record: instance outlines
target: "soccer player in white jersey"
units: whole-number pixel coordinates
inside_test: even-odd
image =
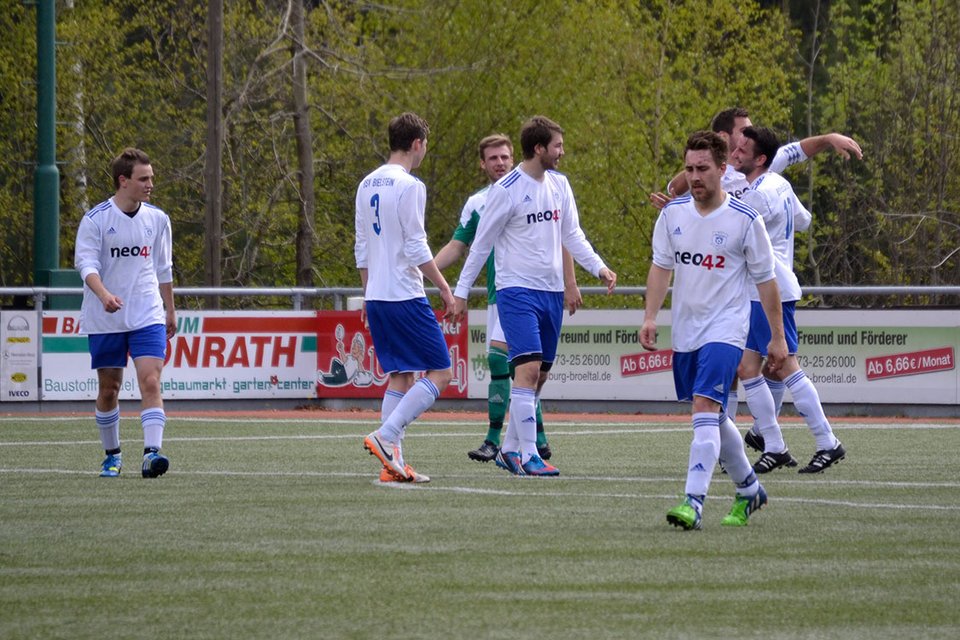
[[[789,354],[781,367],[770,375],[773,380],[789,389],[798,412],[803,416],[816,441],[816,450],[810,463],[798,471],[817,474],[845,457],[845,449],[833,433],[825,414],[816,388],[801,368],[796,357],[799,343],[795,318],[796,301],[801,298],[800,285],[793,271],[794,253],[793,212],[799,203],[788,181],[768,168],[780,143],[771,129],[748,127],[742,131],[738,147],[731,154],[733,165],[749,179],[749,187],[741,195],[742,200],[760,212],[768,229],[777,262],[777,280],[781,293],[784,325]],[[765,473],[784,466],[794,467],[797,463],[787,450],[777,419],[777,404],[762,370],[762,363],[770,333],[766,318],[754,292],[751,305],[750,332],[738,373],[746,392],[747,401],[755,420],[753,427],[745,436],[746,444],[762,450],[762,455],[754,465],[756,473]]]
[[[486,335],[487,357],[491,380],[488,386],[488,410],[489,426],[483,442],[478,448],[468,452],[468,457],[479,462],[487,462],[494,459],[499,447],[510,394],[511,381],[507,346],[497,311],[495,277],[495,260],[492,252],[485,263],[487,282],[487,316]],[[513,167],[513,146],[509,137],[503,134],[492,134],[481,139],[478,146],[481,170],[489,180],[488,184],[468,198],[461,212],[459,223],[450,241],[436,253],[435,261],[439,269],[443,270],[464,257],[475,237],[478,223],[484,209],[490,185],[508,173]],[[570,256],[565,251],[565,305],[573,314],[582,302]],[[544,431],[541,402],[536,405],[536,443],[538,454],[546,461],[553,456]]]
[[[703,506],[716,462],[720,462],[736,485],[736,497],[730,513],[722,519],[722,525],[745,526],[750,515],[767,503],[767,496],[747,458],[738,429],[722,410],[745,344],[750,311],[749,286],[756,284],[773,332],[767,353],[771,371],[786,357],[787,349],[783,333],[779,292],[775,278],[773,250],[762,219],[757,212],[720,189],[727,153],[725,141],[714,132],[703,131],[692,134],[685,145],[685,171],[692,193],[675,199],[662,209],[655,226],[653,238],[653,259],[648,276],[644,322],[640,331],[641,346],[649,350],[657,349],[657,318],[673,276],[672,323],[673,374],[678,400],[692,402],[693,439],[690,448],[684,501],[667,513],[667,522],[687,530],[701,528]]]
[[[505,336],[511,363],[515,368],[515,378],[510,397],[510,413],[502,444],[495,458],[497,465],[517,475],[553,476],[559,474],[557,468],[543,461],[535,447],[535,405],[555,358],[560,334],[564,301],[563,249],[567,250],[579,264],[606,283],[609,293],[615,287],[616,274],[609,269],[587,241],[579,224],[579,215],[569,181],[555,169],[563,155],[563,131],[553,120],[537,115],[523,125],[520,136],[524,161],[491,186],[472,247],[455,289],[455,318],[463,317],[470,289],[491,250],[495,248],[496,278],[499,317]]]
[[[84,283],[79,332],[88,336],[92,368],[98,372],[98,392],[95,415],[106,456],[101,466],[100,477],[118,477],[123,469],[119,431],[120,415],[118,398],[129,353],[134,362],[141,395],[141,423],[144,440],[144,452],[141,468],[143,478],[155,478],[169,469],[169,459],[160,453],[166,419],[161,394],[161,375],[166,353],[166,342],[177,331],[173,296],[172,237],[169,217],[160,209],[148,204],[154,187],[154,174],[148,155],[137,149],[127,148],[111,164],[116,195],[89,210],[79,224],[75,252],[75,265]]]
[[[390,155],[386,163],[362,179],[357,189],[355,257],[364,291],[363,317],[368,324],[378,359],[389,380],[382,404],[381,426],[364,438],[363,446],[383,464],[381,480],[425,482],[430,478],[417,472],[404,461],[401,446],[406,427],[433,404],[452,379],[451,360],[441,329],[425,294],[423,279],[424,275],[439,289],[447,317],[451,315],[453,303],[450,287],[437,267],[427,242],[424,224],[426,189],[410,172],[419,167],[427,151],[428,125],[421,117],[409,112],[393,118],[388,125]],[[426,372],[422,378],[415,379],[418,372]]]
[[[853,156],[862,159],[862,151],[857,142],[851,138],[835,132],[806,138],[781,146],[771,163],[770,170],[780,174],[791,165],[804,161],[829,148],[834,148],[845,160]],[[752,124],[747,110],[740,106],[719,111],[711,121],[711,129],[724,139],[728,148],[727,166],[721,181],[723,190],[737,198],[749,187],[746,177],[732,166],[729,155],[738,146],[743,129]],[[656,193],[650,195],[650,202],[659,209],[672,198],[687,191],[686,175],[682,172],[671,180],[667,187],[668,194]],[[794,228],[798,231],[805,231],[810,225],[813,216],[801,203],[795,212]],[[726,406],[728,415],[735,419],[738,403],[737,380],[734,380]],[[782,398],[782,385],[778,391]]]
[[[845,160],[853,156],[862,159],[862,151],[858,143],[852,138],[835,132],[810,137],[781,146],[771,162],[769,170],[781,174],[790,166],[804,161],[829,148],[836,150]],[[732,153],[739,144],[743,129],[752,125],[748,111],[740,106],[718,112],[711,121],[711,129],[723,137],[728,146],[728,152]],[[730,164],[728,155],[727,168],[722,179],[722,186],[725,191],[738,198],[748,185],[746,178]],[[685,179],[685,175],[682,171],[669,182],[666,194],[650,194],[651,202],[659,208],[671,197],[685,193],[688,189]],[[799,219],[796,228],[802,231],[809,225],[809,217],[806,217],[806,225]],[[804,210],[797,212],[800,216],[809,216],[809,211]]]

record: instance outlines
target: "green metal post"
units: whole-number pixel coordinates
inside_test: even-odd
[[[56,164],[56,62],[55,46],[56,14],[55,0],[37,0],[37,133],[38,160],[34,184],[34,285],[41,286],[48,284],[49,273],[59,267],[59,170]]]

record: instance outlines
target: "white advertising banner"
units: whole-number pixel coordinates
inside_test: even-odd
[[[817,387],[824,403],[933,404],[960,404],[960,380],[955,359],[960,345],[960,314],[955,310],[852,311],[848,310],[801,310],[797,314],[800,342],[797,361]],[[658,401],[675,399],[671,367],[669,310],[661,311],[658,321],[660,351],[648,352],[640,348],[637,333],[643,317],[643,311],[580,311],[571,317],[565,316],[557,357],[543,392],[544,399],[636,400]],[[485,310],[470,311],[469,347],[470,369],[469,398],[485,398],[489,374],[485,356]]]
[[[178,332],[168,343],[167,358],[162,377],[162,395],[168,399],[260,398],[296,398],[305,400],[316,397],[316,312],[244,312],[178,312]],[[97,392],[97,373],[91,369],[86,336],[79,335],[79,311],[52,311],[43,313],[43,351],[41,391],[43,400],[72,400],[95,399]],[[132,360],[125,371],[120,399],[139,399],[140,395]]]
[[[0,356],[0,398],[4,401],[38,401],[38,386],[37,381],[40,346],[36,312],[26,310],[18,311],[0,311],[0,342],[2,349]]]
[[[931,404],[960,404],[960,379],[955,358],[960,346],[960,313],[954,310],[802,310],[797,313],[800,342],[798,362],[817,387],[824,403]],[[326,335],[324,312],[197,312],[178,313],[179,332],[169,343],[162,384],[165,399],[248,398],[318,398],[317,383],[323,373],[318,366],[318,335]],[[640,347],[637,335],[643,311],[581,311],[565,319],[557,356],[543,395],[544,399],[674,401],[669,309],[659,316],[659,351],[647,352]],[[78,334],[79,311],[52,311],[43,313],[41,346],[36,345],[36,315],[30,312],[4,312],[2,316],[2,401],[39,399],[48,400],[88,400],[97,397],[97,373],[91,370],[86,337]],[[466,398],[485,398],[489,379],[485,342],[486,310],[470,310],[466,349],[468,354]],[[120,396],[125,399],[140,398],[132,362],[127,368]],[[37,350],[41,351],[42,378],[37,382]],[[329,389],[323,397],[342,397]],[[328,354],[322,360],[325,367],[331,362]]]

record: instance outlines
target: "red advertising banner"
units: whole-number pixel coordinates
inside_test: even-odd
[[[953,347],[943,347],[939,348],[870,358],[865,358],[866,374],[867,380],[873,380],[912,375],[938,371],[953,370],[955,366],[955,353]]]
[[[369,331],[361,324],[359,311],[335,311],[331,312],[318,312],[316,321],[317,333],[317,398],[378,398],[383,396],[389,376],[381,369]],[[438,317],[448,348],[453,369],[453,379],[441,395],[442,398],[467,398],[467,334],[465,322],[458,324],[443,320],[439,312]]]
[[[641,375],[671,370],[673,353],[672,350],[660,350],[651,352],[643,352],[632,354],[626,354],[620,357],[620,365],[621,375],[625,377]]]

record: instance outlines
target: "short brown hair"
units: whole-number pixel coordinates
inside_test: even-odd
[[[742,133],[744,137],[753,140],[755,149],[757,155],[761,154],[765,155],[765,161],[762,166],[765,168],[769,168],[780,146],[780,143],[775,132],[771,129],[764,127],[751,127],[745,127]]]
[[[555,122],[544,116],[538,116],[533,117],[524,124],[520,132],[521,147],[524,159],[532,159],[535,155],[535,148],[537,145],[548,146],[554,134],[563,134],[563,129]]]
[[[123,176],[129,179],[132,175],[134,166],[139,165],[151,165],[150,160],[146,153],[136,148],[128,147],[121,152],[111,163],[111,170],[115,188],[120,189],[119,177]]]
[[[725,163],[727,157],[728,149],[726,141],[717,133],[712,131],[699,131],[690,135],[684,149],[684,157],[689,150],[698,151],[705,150],[710,151],[713,159],[718,167]]]
[[[711,130],[718,133],[723,132],[732,135],[736,118],[749,118],[749,113],[745,108],[739,107],[735,107],[721,111],[715,115],[711,122]]]
[[[509,137],[504,134],[497,133],[487,136],[480,140],[478,147],[479,156],[482,161],[484,158],[485,150],[492,147],[508,146],[512,153],[513,147],[512,142]]]
[[[406,112],[392,118],[388,126],[388,132],[390,151],[409,151],[415,140],[425,140],[429,134],[429,127],[426,121],[416,114],[411,112]]]

